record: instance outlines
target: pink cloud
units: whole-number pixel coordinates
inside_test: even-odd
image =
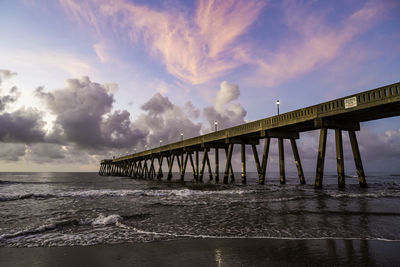
[[[253,62],[258,66],[256,74],[251,77],[254,83],[260,83],[264,85],[274,86],[285,81],[299,76],[315,69],[321,64],[329,62],[340,56],[342,50],[359,35],[365,32],[381,18],[383,14],[393,7],[394,2],[372,1],[367,2],[364,6],[343,20],[336,23],[336,25],[329,25],[325,20],[323,15],[316,13],[310,6],[297,4],[295,1],[287,1],[283,6],[285,17],[285,22],[289,29],[295,32],[291,37],[283,43],[277,51],[272,52],[267,52],[267,58],[256,58],[255,56],[244,53],[242,55],[244,61]]]
[[[141,40],[148,48],[153,56],[161,59],[169,73],[182,80],[195,84],[199,84],[215,78],[229,70],[239,66],[241,62],[237,60],[236,52],[241,50],[242,45],[237,40],[257,18],[265,4],[261,1],[222,1],[204,0],[197,3],[194,19],[185,14],[170,10],[161,11],[122,0],[77,1],[73,0],[60,0],[63,7],[75,18],[82,22],[87,22],[96,28],[101,35],[110,30],[120,36],[126,36],[133,44],[138,45]]]
[[[204,0],[196,2],[194,17],[176,9],[157,9],[124,0],[59,0],[68,13],[82,23],[92,25],[103,43],[113,36],[118,39],[126,39],[135,46],[143,45],[152,57],[160,60],[170,74],[183,81],[193,84],[201,84],[220,77],[229,71],[244,65],[253,66],[254,70],[246,79],[248,84],[273,86],[313,71],[318,67],[342,56],[342,51],[352,42],[383,18],[385,13],[397,5],[396,1],[369,1],[349,15],[332,23],[327,21],[330,10],[316,9],[313,4],[295,1],[286,1],[282,4],[283,20],[287,27],[281,42],[275,51],[258,46],[253,42],[239,38],[249,31],[250,26],[259,18],[261,12],[266,5],[265,1],[226,1]],[[98,45],[94,49],[101,60],[103,54]],[[269,38],[275,38],[270,35],[265,42],[267,47]]]
[[[103,43],[97,43],[93,45],[93,49],[95,52],[97,56],[102,63],[105,63],[108,59],[109,56],[106,51],[107,48],[105,44]]]

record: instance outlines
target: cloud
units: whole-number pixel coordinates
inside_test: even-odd
[[[214,127],[214,121],[218,121],[218,128],[221,129],[230,127],[238,125],[245,123],[244,118],[246,116],[247,112],[239,102],[238,100],[240,93],[238,85],[234,84],[230,84],[226,81],[223,81],[220,86],[215,99],[214,104],[215,105],[204,108],[203,113],[204,116],[209,123],[210,127]]]
[[[92,164],[97,167],[98,162],[105,157],[108,153],[101,151],[97,152],[92,150],[85,150],[73,144],[64,145],[60,144],[50,143],[34,143],[32,144],[26,145],[25,155],[21,158],[27,162],[41,165],[52,164],[56,166],[63,166],[64,170],[68,170],[65,166],[73,164],[77,168],[81,169],[85,164]]]
[[[63,149],[63,146],[57,144],[43,143],[36,143],[38,144],[34,144],[30,145],[26,152],[28,152],[25,158],[26,159],[33,162],[38,163],[46,163],[56,161],[61,159],[65,159],[67,153],[66,149]]]
[[[251,31],[251,26],[257,21],[263,22],[260,15],[266,5],[266,1],[217,1],[209,0],[197,1],[193,11],[194,16],[188,16],[180,9],[167,8],[162,10],[121,0],[79,1],[60,1],[65,10],[84,25],[90,24],[98,34],[101,41],[94,46],[98,56],[102,61],[106,59],[103,43],[108,42],[112,38],[129,40],[136,47],[144,47],[151,56],[161,60],[170,74],[184,81],[194,84],[200,84],[217,78],[238,67],[246,65],[252,68],[252,73],[248,75],[248,82],[270,86],[274,86],[307,73],[341,56],[343,50],[359,36],[385,17],[386,13],[399,5],[394,1],[368,1],[350,14],[335,15],[328,4],[321,5],[315,2],[293,1],[283,1],[279,8],[283,15],[278,17],[283,21],[274,21],[285,30],[281,37],[267,36],[268,32],[259,31],[258,36],[266,36],[262,42],[250,37],[240,38]],[[277,50],[270,49],[273,37],[278,43]],[[332,14],[335,19],[334,23],[328,20]]]
[[[78,56],[72,53],[63,51],[57,51],[29,50],[9,49],[4,53],[0,53],[0,60],[4,62],[8,62],[11,64],[16,64],[23,67],[28,67],[33,69],[37,69],[39,65],[41,70],[47,74],[49,72],[54,74],[54,69],[64,72],[73,77],[78,77],[82,75],[87,75],[92,74],[93,70],[89,63],[86,61],[82,55]]]
[[[103,136],[103,144],[106,146],[116,148],[130,148],[134,146],[139,142],[145,138],[147,133],[147,129],[139,128],[133,129],[130,118],[130,113],[125,110],[121,111],[116,111],[113,113],[108,115],[101,125],[101,132]]]
[[[45,123],[42,118],[43,117],[43,113],[36,109],[32,108],[21,108],[11,112],[5,112],[7,106],[16,102],[20,95],[18,88],[16,86],[12,86],[6,95],[0,95],[0,142],[15,143],[25,143],[27,144],[35,142],[43,142],[45,137],[45,132],[43,129]],[[3,80],[10,78],[18,74],[9,70],[1,69],[0,72],[0,86],[1,86]],[[16,145],[18,149],[10,151],[10,146],[5,147],[9,150],[11,156],[7,160],[16,160],[21,154],[21,145]],[[12,152],[18,152],[15,157]],[[4,89],[0,87],[0,92],[1,93]]]
[[[163,140],[163,144],[166,144],[179,141],[181,137],[179,133],[184,132],[184,138],[188,138],[198,136],[203,124],[195,122],[201,112],[190,102],[187,102],[182,106],[174,104],[166,97],[161,95],[160,93],[155,93],[146,103],[142,105],[142,109],[145,113],[141,114],[133,124],[133,128],[144,129],[148,130],[148,135],[146,139],[141,145],[147,144],[150,147],[159,146],[159,140]]]
[[[104,43],[97,43],[93,45],[93,48],[97,56],[102,63],[105,63],[108,59],[108,55],[106,51],[107,48],[106,47]]]
[[[45,124],[43,120],[42,121],[43,114],[36,109],[30,108],[22,108],[18,110],[11,113],[6,113],[0,114],[0,141],[3,142],[29,143],[36,142],[40,142],[44,141],[45,133],[43,129]]]
[[[12,104],[10,103],[15,103],[18,99],[20,95],[16,86],[14,86],[9,90],[9,94],[4,96],[0,96],[0,112],[4,111],[7,105]],[[0,90],[1,92],[1,87]]]
[[[143,138],[145,134],[138,130],[134,130],[130,128],[131,123],[128,111],[116,111],[111,114],[112,105],[114,101],[109,85],[103,85],[93,82],[86,76],[81,79],[69,79],[65,88],[46,93],[41,87],[36,90],[36,95],[44,101],[47,107],[56,117],[54,129],[50,135],[53,140],[57,140],[62,143],[74,143],[83,148],[98,149],[109,147],[117,147],[133,146],[138,140]]]
[[[395,4],[394,2],[372,1],[367,1],[364,6],[354,12],[350,15],[336,22],[335,25],[329,24],[323,12],[317,12],[313,7],[313,3],[306,4],[295,1],[285,1],[282,5],[284,16],[284,21],[287,26],[292,32],[279,47],[276,51],[265,51],[266,57],[259,57],[246,52],[242,54],[243,60],[257,65],[256,74],[249,79],[261,84],[271,86],[275,86],[290,79],[295,78],[301,75],[312,71],[320,65],[331,61],[338,57],[346,46],[358,36],[365,32],[387,13]]]
[[[9,161],[17,161],[21,159],[25,154],[26,147],[24,144],[20,144],[8,143],[0,142],[0,159],[11,162]]]
[[[164,112],[169,109],[173,109],[173,105],[168,98],[169,97],[163,97],[160,93],[156,93],[156,94],[152,96],[153,97],[141,106],[142,110],[147,111],[152,114],[159,114]]]
[[[195,17],[190,16],[171,8],[169,10],[163,11],[121,0],[82,1],[67,0],[60,3],[69,14],[83,24],[90,23],[102,39],[109,38],[111,33],[116,34],[121,38],[128,38],[135,46],[142,42],[148,47],[151,55],[162,60],[168,72],[178,78],[194,84],[199,84],[215,78],[241,64],[236,59],[236,53],[241,50],[244,44],[238,41],[238,37],[244,34],[250,26],[256,19],[265,5],[265,1],[214,1],[210,0],[198,1],[195,10]],[[95,49],[100,59],[104,58],[101,47],[97,45]]]
[[[132,152],[134,147],[141,151],[147,144],[149,148],[159,146],[159,140],[163,140],[163,144],[173,143],[182,139],[180,133],[184,133],[184,139],[200,135],[205,127],[202,123],[201,111],[192,102],[188,101],[181,105],[174,104],[167,96],[157,93],[141,106],[142,112],[135,121],[131,121],[129,112],[125,110],[113,110],[114,97],[113,93],[119,85],[110,83],[104,85],[91,81],[88,76],[80,79],[68,79],[65,87],[47,92],[43,87],[38,87],[35,92],[36,96],[43,101],[44,105],[55,118],[51,131],[47,133],[44,130],[43,114],[34,109],[21,109],[12,113],[4,113],[0,115],[0,141],[9,143],[14,142],[25,143],[28,151],[11,158],[16,159],[23,156],[26,161],[39,164],[43,163],[56,162],[64,164],[78,158],[83,162],[92,162],[92,156],[98,160],[99,153],[106,157],[116,153]],[[222,127],[225,127],[242,123],[246,112],[237,100],[240,94],[239,87],[226,81],[221,84],[220,90],[217,94],[212,110],[217,115]]]
[[[400,155],[400,128],[396,130],[393,129],[385,131],[383,134],[379,134],[372,132],[369,128],[365,128],[358,133],[358,142],[360,147],[360,151],[362,158],[368,161],[380,160],[385,159],[398,159]]]
[[[12,72],[11,70],[4,69],[0,69],[0,86],[2,85],[2,81],[5,79],[8,79],[12,77],[13,76],[17,75],[17,73],[16,72]]]
[[[14,86],[9,90],[9,94],[1,96],[0,94],[0,96],[0,112],[4,111],[7,105],[16,102],[20,95],[16,86]],[[2,82],[2,81],[10,78],[18,74],[15,72],[9,71],[11,70],[0,69],[0,93],[5,89],[1,88]]]

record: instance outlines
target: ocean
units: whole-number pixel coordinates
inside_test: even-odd
[[[346,189],[340,190],[337,186],[337,178],[335,173],[327,173],[324,177],[324,186],[322,190],[315,190],[313,186],[314,179],[312,174],[306,175],[307,185],[300,185],[296,173],[287,173],[287,185],[280,185],[278,173],[269,176],[265,185],[258,185],[256,173],[248,173],[247,185],[240,184],[240,174],[236,174],[236,183],[224,185],[212,182],[196,183],[190,174],[186,175],[186,182],[182,183],[176,173],[172,181],[135,179],[127,177],[108,177],[100,176],[96,173],[0,173],[0,247],[55,247],[84,246],[100,244],[143,243],[166,240],[199,239],[211,238],[216,239],[231,239],[253,238],[260,239],[329,240],[386,241],[400,241],[400,175],[379,173],[367,176],[368,188],[360,188],[356,176],[346,177]],[[207,181],[208,175],[203,178]]]

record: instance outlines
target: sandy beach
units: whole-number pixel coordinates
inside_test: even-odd
[[[0,248],[0,266],[132,266],[333,266],[337,265],[346,266],[400,266],[400,260],[400,242],[373,241],[359,240],[293,240],[259,239],[245,238],[247,239],[207,239],[167,241],[144,243],[131,243],[107,245],[60,247],[12,248]]]

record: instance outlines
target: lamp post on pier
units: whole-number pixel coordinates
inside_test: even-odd
[[[145,152],[147,149],[147,143],[145,146]]]
[[[218,126],[218,122],[216,121],[214,121],[215,131],[216,133]]]
[[[159,144],[160,142],[160,148],[162,146],[162,142],[163,142],[160,138]]]
[[[280,101],[278,100],[276,101],[277,107],[277,113],[279,116],[279,109]]]
[[[184,133],[182,132],[180,133],[181,137],[181,141],[183,142],[184,137]]]

